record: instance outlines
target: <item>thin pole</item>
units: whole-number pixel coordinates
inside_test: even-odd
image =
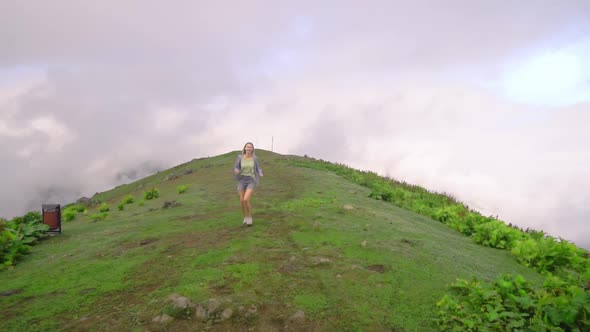
[[[271,136],[271,152],[275,151],[273,150],[274,146],[274,136]]]

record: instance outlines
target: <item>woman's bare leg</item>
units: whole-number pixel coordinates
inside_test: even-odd
[[[250,199],[253,193],[253,189],[246,189],[243,198],[245,209],[245,216],[247,217],[251,217],[251,208]]]
[[[240,198],[240,202],[241,208],[244,218],[247,216],[247,213],[245,199],[245,192],[240,190],[241,191],[238,191]]]

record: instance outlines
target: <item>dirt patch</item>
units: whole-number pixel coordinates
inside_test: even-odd
[[[163,204],[162,209],[165,209],[177,207],[182,205],[182,204],[174,200],[172,201],[165,201]]]
[[[140,244],[141,246],[149,244],[157,241],[159,239],[157,238],[148,238],[146,239],[142,240],[139,242],[139,246]]]
[[[413,247],[413,246],[417,245],[417,242],[412,240],[406,239],[405,238],[400,240],[402,243],[407,244]]]
[[[118,246],[111,248],[106,252],[98,253],[100,254],[96,254],[101,257],[106,256],[120,256],[126,253],[127,251],[144,246],[150,247],[149,245],[159,240],[158,238],[146,238],[139,241],[135,240],[134,241],[122,242]]]
[[[79,294],[84,295],[92,292],[96,290],[96,288],[90,288],[82,290],[79,293]]]
[[[209,331],[213,332],[222,331],[315,331],[323,331],[328,328],[323,321],[317,321],[307,320],[303,322],[290,322],[289,317],[294,313],[292,308],[288,308],[281,304],[277,303],[258,303],[257,306],[256,314],[252,316],[235,309],[235,314],[229,320],[213,324],[207,324],[202,322],[177,320],[165,326],[152,324],[146,327],[151,331]]]
[[[222,246],[230,240],[238,236],[234,229],[228,228],[223,228],[207,232],[197,232],[185,234],[172,238],[171,239],[174,243],[164,251],[165,254],[172,255],[179,253],[185,249],[190,248],[206,249],[207,250]]]
[[[12,290],[4,291],[0,292],[0,297],[5,297],[21,293],[24,290],[20,289],[15,289],[17,290]]]
[[[287,274],[296,272],[300,269],[295,265],[290,264],[286,264],[282,266],[278,269],[278,270],[283,273],[287,273]]]
[[[63,290],[57,290],[53,291],[47,294],[47,296],[54,297],[56,297],[61,296],[66,294],[67,293]]]
[[[234,292],[233,288],[228,284],[226,283],[220,284],[214,285],[211,286],[212,289],[214,289],[214,294],[216,294],[216,296],[225,296],[233,294]]]
[[[384,265],[380,264],[375,264],[377,265],[371,265],[366,268],[369,270],[374,271],[379,273],[383,273],[387,271],[386,267]]]

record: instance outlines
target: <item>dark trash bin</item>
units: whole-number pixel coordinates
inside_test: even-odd
[[[61,233],[61,208],[59,204],[42,204],[42,213],[43,223],[49,226],[48,232],[52,232]]]

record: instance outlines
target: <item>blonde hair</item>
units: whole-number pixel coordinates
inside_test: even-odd
[[[245,149],[248,144],[252,145],[252,155],[254,155],[254,151],[255,151],[253,143],[249,142],[247,142],[244,146],[242,150],[243,155],[247,154],[246,153],[246,150]]]

